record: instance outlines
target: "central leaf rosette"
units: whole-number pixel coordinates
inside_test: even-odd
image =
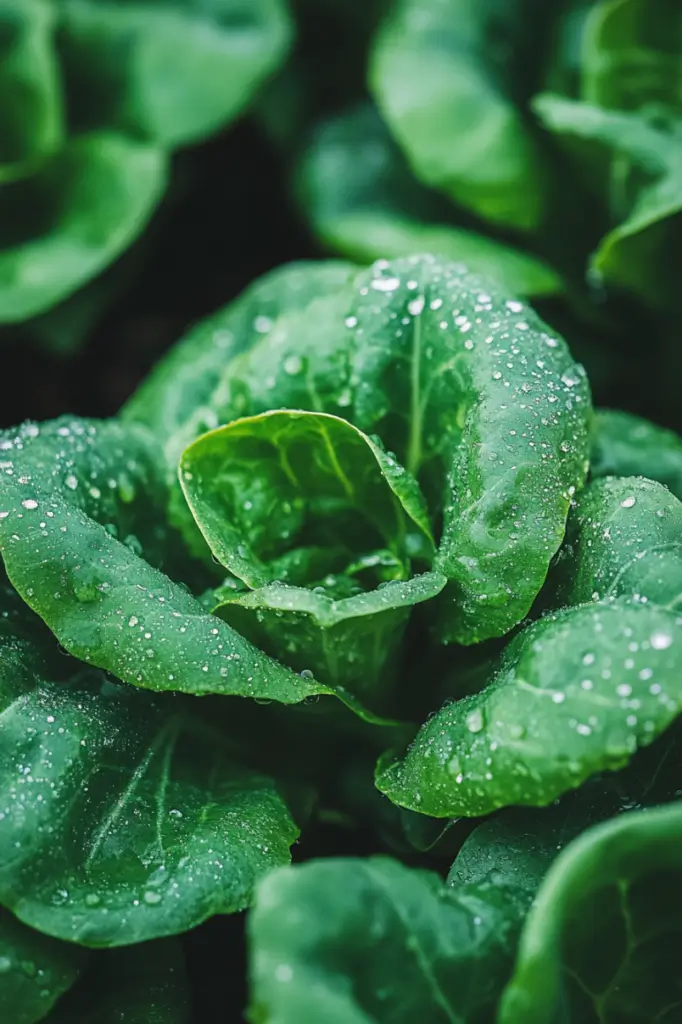
[[[373,710],[387,710],[390,681],[412,606],[437,595],[447,583],[444,575],[427,571],[436,553],[425,501],[415,478],[374,440],[338,416],[297,410],[281,410],[241,419],[200,437],[183,454],[179,475],[188,504],[215,558],[231,573],[227,583],[216,591],[213,610],[260,647],[284,657],[290,665],[356,697]]]
[[[186,501],[173,498],[173,517],[197,552],[197,524],[214,558],[230,572],[230,581],[210,607],[259,647],[301,672],[309,670],[325,685],[379,713],[395,713],[396,660],[412,606],[431,600],[424,618],[438,643],[472,644],[506,634],[527,615],[563,537],[570,500],[585,481],[591,405],[584,371],[532,310],[454,263],[428,256],[416,256],[341,275],[321,294],[303,301],[291,282],[295,303],[276,281],[253,293],[232,325],[229,345],[203,394],[202,421],[225,425],[191,443],[181,458],[180,480]],[[181,450],[197,431],[182,418],[171,432],[166,454]],[[139,399],[138,412],[154,419],[154,391]],[[244,341],[246,311],[253,319],[255,335]],[[273,310],[273,294],[281,292],[288,300]],[[275,313],[264,328],[259,308]],[[170,412],[183,406],[176,395]]]

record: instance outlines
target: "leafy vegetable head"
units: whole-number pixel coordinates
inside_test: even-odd
[[[0,899],[0,1004],[22,1021],[162,1020],[188,1024],[188,984],[176,935],[202,933],[206,919],[247,909],[253,1021],[413,1021],[554,1020],[559,1004],[640,1011],[642,990],[620,984],[628,964],[657,979],[638,946],[649,933],[646,914],[611,958],[592,958],[580,881],[603,909],[604,946],[653,890],[656,869],[674,878],[679,780],[681,505],[665,482],[677,485],[679,439],[646,423],[592,410],[587,378],[563,342],[528,306],[442,256],[412,256],[359,269],[340,263],[292,266],[272,273],[184,339],[116,419],[28,423],[0,435]],[[356,855],[287,867],[301,829],[306,844],[331,825],[351,833],[359,821],[372,824],[366,859]],[[19,974],[28,955],[46,978],[43,998]],[[655,930],[656,958],[670,930],[662,914]],[[671,806],[616,818],[622,811],[664,802]]]

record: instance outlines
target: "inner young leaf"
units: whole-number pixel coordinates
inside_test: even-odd
[[[202,436],[186,449],[181,459],[180,480],[190,508],[216,559],[251,589],[278,581],[309,587],[319,585],[324,578],[344,573],[353,578],[355,594],[390,579],[408,579],[413,561],[425,569],[431,560],[433,545],[425,501],[414,478],[375,442],[344,419],[327,414],[285,410],[242,419]],[[348,589],[334,581],[335,596],[348,596]]]

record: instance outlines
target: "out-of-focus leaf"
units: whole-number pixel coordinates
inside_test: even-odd
[[[416,181],[378,114],[371,106],[364,106],[326,122],[317,131],[298,168],[298,187],[302,207],[322,241],[331,249],[359,262],[370,262],[381,257],[392,259],[416,252],[430,252],[467,265],[470,270],[494,278],[512,293],[529,296],[544,296],[559,293],[563,287],[559,276],[539,258],[452,222],[454,213],[443,199],[430,192]]]
[[[88,128],[115,128],[171,147],[200,140],[239,114],[268,75],[276,69],[288,50],[292,26],[283,0],[150,0],[134,3],[123,0],[60,0],[59,50],[65,67],[67,89],[77,125]]]
[[[547,182],[543,156],[521,105],[525,99],[525,83],[534,56],[533,31],[541,40],[543,16],[547,15],[547,5],[526,0],[483,0],[475,5],[468,0],[400,0],[391,8],[377,38],[370,66],[370,83],[383,116],[419,178],[490,222],[524,230],[535,230],[543,220]]]
[[[655,310],[669,312],[676,307],[678,295],[678,269],[682,251],[680,226],[682,219],[682,121],[673,122],[667,129],[657,127],[641,114],[608,110],[545,93],[534,100],[534,108],[543,123],[567,150],[578,171],[606,201],[612,227],[590,259],[593,275],[611,287],[630,292]]]
[[[587,102],[601,107],[625,110],[647,109],[660,112],[666,109],[682,114],[682,7],[677,0],[602,0],[594,5],[585,25],[582,53],[582,98]]]
[[[35,1024],[46,1016],[54,1004],[76,981],[86,961],[87,953],[75,946],[57,941],[25,926],[4,909],[0,907],[0,1019],[7,1024]]]
[[[36,161],[53,150],[61,141],[63,131],[61,89],[58,67],[53,48],[53,33],[55,14],[53,5],[45,0],[0,0],[0,182],[22,174]]]
[[[164,191],[166,175],[166,157],[162,151],[114,134],[95,134],[76,137],[43,164],[29,179],[0,186],[0,322],[16,322],[38,314],[65,298],[111,263],[144,228]]]

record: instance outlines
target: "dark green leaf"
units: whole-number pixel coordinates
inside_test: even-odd
[[[225,734],[207,727],[183,701],[167,697],[164,701],[113,683],[95,672],[55,684],[45,673],[32,672],[34,643],[0,638],[0,710],[3,726],[0,736],[0,900],[24,922],[49,935],[92,946],[124,945],[185,931],[213,914],[241,910],[249,903],[254,882],[262,873],[289,860],[289,848],[299,834],[290,812],[274,781],[234,760]]]
[[[561,292],[562,284],[557,274],[539,258],[454,224],[446,202],[419,185],[375,110],[366,105],[321,125],[301,162],[298,173],[302,208],[324,243],[332,249],[359,262],[370,262],[380,257],[393,258],[406,256],[414,252],[437,253],[467,265],[471,270],[497,279],[502,287],[511,293],[529,296],[543,296]]]
[[[59,997],[76,981],[85,961],[84,951],[35,932],[19,922],[7,911],[0,907],[0,1018],[8,1024],[34,1024],[44,1018]]]
[[[625,766],[637,748],[651,743],[678,715],[682,707],[682,619],[666,609],[618,598],[610,603],[583,605],[543,618],[520,633],[506,648],[497,675],[482,692],[445,707],[424,726],[402,760],[380,764],[376,780],[379,788],[398,804],[434,816],[480,815],[510,804],[545,805],[599,771]]]
[[[155,469],[153,441],[141,428],[110,423],[60,421],[44,427],[29,425],[0,439],[0,550],[9,578],[26,602],[37,612],[68,651],[89,664],[109,671],[122,680],[148,689],[208,693],[228,693],[293,702],[329,689],[297,675],[263,654],[218,619],[207,614],[187,589],[151,566],[136,551],[148,552],[138,538],[164,522],[163,466]]]
[[[666,485],[678,499],[682,499],[682,439],[675,433],[639,417],[626,412],[598,409],[595,416],[590,467],[592,477],[613,476],[644,476]]]
[[[528,307],[503,295],[485,279],[467,274],[462,266],[432,257],[413,257],[392,262],[382,261],[356,276],[347,289],[300,312],[282,317],[268,337],[229,363],[211,401],[219,423],[281,407],[322,411],[346,417],[362,431],[376,433],[423,486],[434,518],[444,505],[443,535],[434,568],[450,579],[436,627],[445,639],[468,643],[506,632],[526,614],[544,579],[550,561],[561,540],[571,495],[582,484],[586,470],[590,401],[583,369],[574,363],[565,346]]]
[[[488,0],[474,5],[468,0],[397,0],[379,32],[370,66],[370,82],[383,116],[419,178],[491,222],[524,230],[536,229],[543,218],[546,195],[546,169],[534,135],[515,99],[519,89],[514,79],[527,76],[533,53],[527,19],[533,18],[534,29],[543,19],[545,4]]]
[[[677,122],[667,130],[656,127],[643,116],[629,112],[616,112],[546,94],[536,98],[534,108],[547,129],[557,136],[585,177],[596,180],[599,191],[603,193],[613,228],[602,240],[590,261],[594,275],[608,285],[630,292],[655,309],[670,311],[677,301],[677,271],[679,252],[679,227],[682,210],[682,123]]]
[[[62,135],[62,116],[59,74],[52,46],[54,15],[52,4],[41,0],[2,0],[0,7],[0,181],[25,172],[32,162],[48,153],[60,143]]]
[[[659,111],[669,108],[682,112],[682,9],[676,0],[602,0],[595,5],[586,23],[583,50],[582,97],[588,102],[601,107],[630,110],[646,107]]]
[[[182,948],[178,940],[160,940],[130,949],[111,950],[92,954],[88,971],[82,981],[62,1000],[47,1020],[45,1024],[191,1024],[190,995]]]
[[[118,135],[101,133],[76,137],[44,163],[30,178],[0,187],[0,322],[16,322],[38,314],[74,292],[116,258],[143,229],[162,195],[166,178],[166,157],[162,151]]]
[[[278,317],[284,312],[305,309],[316,298],[337,292],[352,278],[355,268],[350,264],[330,260],[317,263],[309,262],[292,263],[266,274],[249,287],[237,300],[193,328],[158,364],[123,409],[123,420],[142,423],[151,429],[163,451],[171,482],[170,514],[196,552],[208,557],[208,549],[188,509],[177,479],[177,463],[184,448],[199,435],[219,424],[214,401],[214,394],[233,358],[254,345],[271,331]]]
[[[218,607],[215,612],[262,650],[277,657],[299,673],[311,673],[342,697],[347,691],[373,711],[396,714],[403,636],[411,611],[416,604],[433,599],[441,592],[447,580],[437,573],[426,573],[405,581],[397,580],[380,585],[378,589],[339,599],[321,592],[323,586],[313,590],[276,583],[240,594]]]
[[[571,605],[632,595],[639,601],[651,602],[674,611],[682,606],[682,503],[660,483],[635,477],[608,477],[593,482],[578,496],[569,519],[565,542],[548,583],[548,589],[555,590],[554,605]]]
[[[386,857],[366,859],[329,859],[271,873],[259,887],[249,926],[251,957],[251,1021],[284,1024],[406,1024],[454,1024],[489,1019],[499,990],[510,971],[513,945],[528,898],[491,880],[456,890],[444,887],[438,875],[407,868]]]
[[[118,0],[60,0],[60,52],[65,66],[67,85],[79,127],[111,127],[170,146],[192,143],[211,133],[241,113],[263,81],[277,68],[287,52],[292,29],[283,0],[170,0],[132,4]]]
[[[525,925],[513,978],[503,996],[498,1020],[503,1024],[554,1024],[562,1010],[570,1015],[568,1019],[641,1022],[677,1020],[682,1009],[682,988],[673,953],[680,941],[680,915],[682,911],[682,881],[680,877],[680,858],[682,851],[682,802],[655,809],[629,813],[587,831],[557,857],[541,887]]]

